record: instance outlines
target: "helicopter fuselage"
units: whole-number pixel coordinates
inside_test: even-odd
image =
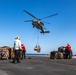
[[[36,27],[38,29],[43,30],[44,23],[38,20],[33,20],[32,23],[33,27]]]
[[[33,29],[35,27],[40,30],[41,30],[40,34],[41,33],[45,34],[43,33],[49,33],[49,31],[46,31],[46,28],[43,28],[44,24],[42,21],[38,20],[34,20],[32,21]]]
[[[35,27],[40,30],[41,30],[40,34],[41,33],[45,34],[43,33],[49,33],[49,31],[46,31],[44,27],[43,28],[44,24],[41,20],[47,18],[57,15],[57,13],[47,16],[41,19],[38,18],[33,15],[27,11],[26,10],[22,10],[25,12],[34,18],[35,18],[35,20],[27,20],[24,22],[31,22],[32,21],[33,29]],[[46,23],[47,23],[47,22],[46,21]]]

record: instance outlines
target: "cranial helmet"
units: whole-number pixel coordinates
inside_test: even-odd
[[[70,43],[67,43],[67,45],[70,45]]]
[[[20,40],[20,38],[21,37],[17,36],[16,39]]]

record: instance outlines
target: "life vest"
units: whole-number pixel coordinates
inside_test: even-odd
[[[69,51],[71,51],[71,46],[69,45],[65,47],[67,48],[66,49]]]
[[[21,46],[22,50],[24,50],[25,52],[26,48],[22,43]]]

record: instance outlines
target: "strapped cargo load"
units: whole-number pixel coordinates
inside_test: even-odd
[[[35,51],[40,52],[41,51],[41,47],[38,45],[39,46],[36,45],[34,49]]]
[[[7,46],[2,46],[4,47],[0,47],[0,59],[13,59],[14,57],[14,48],[13,47],[11,48]],[[18,58],[22,58],[22,50],[20,50],[20,57]]]
[[[50,52],[50,59],[67,59],[68,58],[68,54],[66,48],[65,50],[64,46],[58,47],[58,50],[56,51],[54,50]],[[70,54],[70,60],[72,57],[72,51]]]
[[[9,51],[10,47],[6,46],[2,47],[0,47],[0,59],[9,59]]]

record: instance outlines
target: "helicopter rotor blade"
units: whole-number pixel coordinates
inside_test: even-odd
[[[32,17],[38,19],[36,17],[27,11],[25,10],[23,10],[23,11],[32,16]]]
[[[47,18],[58,15],[56,12],[55,14],[42,18],[43,19]]]
[[[30,22],[34,20],[32,20],[26,20],[23,22]]]
[[[52,23],[46,22],[43,23],[51,24]]]

